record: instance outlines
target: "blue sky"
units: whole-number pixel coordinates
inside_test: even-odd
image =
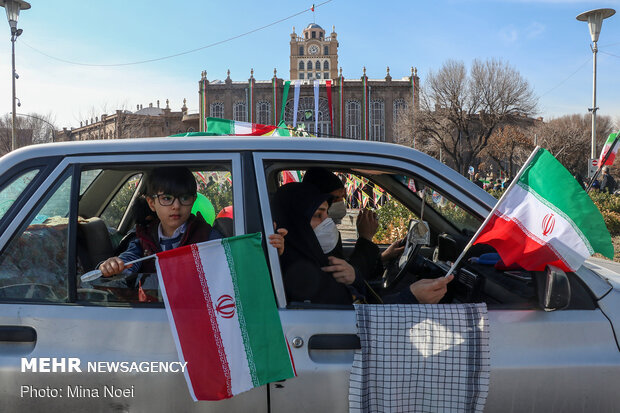
[[[339,63],[346,78],[359,78],[365,65],[370,78],[383,78],[389,65],[392,77],[398,78],[409,75],[411,66],[416,66],[422,83],[429,71],[438,70],[447,59],[463,60],[468,66],[473,59],[500,58],[514,66],[530,83],[539,99],[539,115],[546,119],[572,113],[586,113],[592,102],[592,56],[587,24],[576,20],[577,14],[591,9],[607,7],[615,8],[618,13],[604,22],[599,42],[597,103],[600,115],[611,115],[620,124],[620,5],[617,1],[505,0],[367,1],[333,0],[317,7],[314,16],[310,11],[235,40],[181,56],[151,63],[106,67],[68,64],[43,55],[39,51],[59,59],[88,64],[110,65],[158,58],[197,48],[233,37],[308,9],[313,3],[297,1],[194,1],[176,2],[153,0],[72,1],[68,0],[42,1],[33,0],[31,9],[21,12],[18,26],[25,31],[17,42],[17,95],[23,103],[17,112],[49,114],[58,126],[79,126],[79,121],[121,108],[135,110],[136,105],[170,101],[173,110],[179,110],[185,97],[191,113],[198,110],[198,81],[202,70],[207,70],[209,79],[223,79],[230,68],[232,80],[247,80],[252,67],[256,79],[271,79],[275,67],[281,77],[289,78],[289,36],[294,25],[298,34],[313,18],[329,33],[334,24],[339,38]],[[0,44],[0,114],[9,113],[11,100],[9,27],[2,13]]]

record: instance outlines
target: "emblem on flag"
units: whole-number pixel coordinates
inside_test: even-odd
[[[555,224],[555,220],[554,215],[555,214],[551,213],[545,216],[543,220],[542,227],[543,230],[542,235],[544,236],[548,236],[553,231]]]
[[[230,295],[225,294],[225,295],[220,296],[217,303],[216,310],[223,318],[232,318],[235,314],[235,303],[233,299]]]

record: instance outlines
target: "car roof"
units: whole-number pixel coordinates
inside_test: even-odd
[[[146,154],[203,151],[229,152],[256,151],[264,152],[281,151],[334,153],[344,153],[352,155],[382,156],[414,163],[426,168],[431,168],[438,174],[455,183],[463,182],[467,185],[467,179],[451,168],[422,152],[405,146],[389,143],[348,139],[328,138],[222,136],[218,137],[169,137],[79,141],[53,143],[32,145],[18,149],[3,156],[0,160],[0,174],[4,174],[14,166],[22,162],[38,158],[92,155],[105,155],[139,153]],[[494,197],[480,189],[478,197],[489,206],[495,203]]]

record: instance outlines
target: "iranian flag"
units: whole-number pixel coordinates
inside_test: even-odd
[[[618,137],[618,133],[613,133],[608,136],[608,138],[603,147],[599,158],[598,165],[600,167],[604,166],[603,162],[609,151],[613,148],[606,161],[604,165],[612,165],[615,159],[616,155],[618,151],[618,143],[614,143]]]
[[[289,183],[300,182],[302,181],[301,171],[289,170],[284,170],[280,173],[282,173],[282,184],[284,185]]]
[[[194,400],[222,400],[262,385],[295,376],[294,366],[282,329],[275,302],[269,274],[261,244],[261,233],[256,233],[181,247],[157,254],[157,270],[161,289],[180,360],[188,363],[185,375],[191,395]]]
[[[272,125],[267,125],[236,121],[218,118],[207,117],[206,122],[206,132],[222,135],[261,136],[273,134],[277,127]]]
[[[543,271],[548,264],[554,265],[566,271],[574,271],[581,266],[585,259],[597,252],[609,258],[613,258],[614,251],[610,235],[601,214],[588,195],[566,169],[547,151],[541,148],[537,148],[524,168],[521,175],[498,202],[496,208],[480,232],[474,243],[489,244],[495,248],[506,265],[518,264],[526,270]]]

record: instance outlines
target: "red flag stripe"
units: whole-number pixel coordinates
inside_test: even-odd
[[[218,400],[232,396],[230,371],[227,371],[228,364],[224,351],[211,298],[208,292],[204,273],[195,246],[190,245],[157,254],[164,284],[165,292],[169,302],[169,307],[173,317],[179,341],[187,366],[187,372],[196,398],[200,400]],[[216,353],[220,357],[213,357]]]
[[[532,239],[524,232],[522,227],[512,220],[506,220],[496,215],[494,215],[487,224],[474,243],[474,244],[483,243],[493,246],[497,251],[505,265],[509,266],[516,263],[525,269],[532,271],[544,271],[547,264],[556,266],[565,271],[571,271],[564,262],[560,260],[558,255],[549,244],[541,244]]]

